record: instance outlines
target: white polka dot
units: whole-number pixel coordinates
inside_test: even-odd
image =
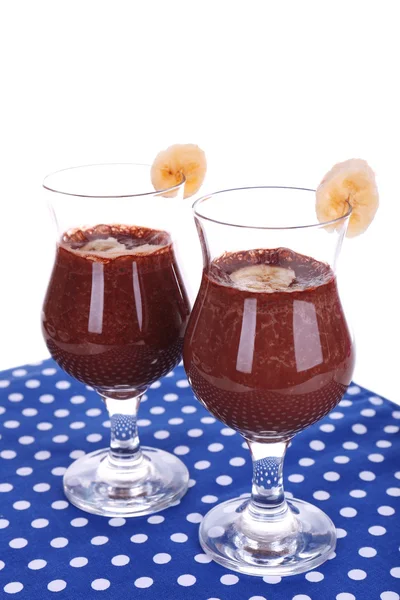
[[[4,561],[0,560],[0,572],[5,566],[5,565]]]
[[[88,565],[88,559],[85,557],[76,557],[72,559],[71,560],[69,564],[73,567],[78,568]]]
[[[380,595],[380,599],[383,600],[399,600],[400,598],[399,594],[395,592],[391,591],[385,591]]]
[[[292,600],[311,600],[310,596],[302,594],[301,594],[294,596]]]
[[[371,547],[363,547],[358,550],[359,555],[365,558],[370,558],[375,557],[377,553],[376,549],[375,549]]]
[[[224,436],[232,436],[236,434],[236,430],[235,432],[233,429],[226,427],[222,429],[221,429],[220,433]]]
[[[115,566],[124,566],[130,562],[130,558],[126,555],[116,555],[118,556],[114,556],[111,560],[111,563]]]
[[[381,454],[377,453],[373,453],[368,455],[368,460],[375,463],[379,463],[384,461],[384,456]]]
[[[200,513],[191,513],[186,516],[186,520],[192,523],[199,523],[202,521],[203,517]]]
[[[335,412],[330,413],[329,418],[333,420],[338,420],[343,418],[344,416],[344,414],[340,412],[337,411]]]
[[[383,404],[383,400],[380,398],[376,396],[373,396],[369,398],[369,402],[374,405],[378,406]]]
[[[356,600],[356,598],[353,594],[349,593],[340,593],[336,596],[336,600]]]
[[[288,476],[288,481],[290,481],[292,483],[300,483],[304,481],[304,476],[301,474],[292,474]]]
[[[10,381],[8,380],[0,380],[0,388],[5,388],[9,386],[10,385]]]
[[[187,388],[189,387],[189,383],[187,379],[181,379],[183,380],[179,380],[176,382],[176,386],[179,388]]]
[[[360,490],[356,489],[349,492],[350,496],[354,497],[355,498],[364,498],[367,494],[364,490]]]
[[[185,455],[189,453],[190,452],[190,448],[187,446],[177,446],[174,450],[173,452],[177,455]]]
[[[367,418],[373,417],[376,415],[376,411],[374,409],[370,408],[366,408],[366,409],[361,410],[360,414],[365,417],[369,417]]]
[[[335,482],[339,480],[340,478],[340,474],[336,472],[332,471],[331,471],[324,473],[323,478],[328,481]]]
[[[390,496],[395,497],[399,497],[400,495],[400,488],[395,487],[391,487],[386,490],[386,493]]]
[[[10,582],[3,587],[4,591],[9,594],[14,594],[19,592],[23,589],[24,585],[20,582]],[[2,387],[1,384],[0,387]]]
[[[204,503],[210,504],[214,503],[218,501],[218,499],[216,496],[212,495],[206,495],[201,498],[201,501]]]
[[[188,540],[188,536],[186,534],[182,533],[175,533],[170,536],[170,539],[174,542],[179,543],[183,543],[187,541]]]
[[[12,371],[12,375],[15,377],[21,377],[27,375],[27,370],[20,368],[22,369],[16,369]]]
[[[33,470],[31,467],[21,467],[17,469],[16,473],[21,476],[26,476],[32,474]]]
[[[20,426],[20,422],[15,420],[8,420],[3,423],[3,426],[8,429],[15,429],[19,427]]]
[[[86,401],[86,397],[82,395],[75,395],[71,397],[70,400],[71,403],[76,405],[84,403]]]
[[[349,450],[354,450],[358,449],[358,444],[354,442],[350,441],[348,442],[344,442],[342,445],[344,449]]]
[[[399,426],[391,425],[387,425],[384,429],[385,432],[391,434],[395,434],[399,432],[400,431],[400,427]]]
[[[153,583],[153,579],[149,577],[141,577],[137,579],[136,579],[134,583],[134,585],[138,588],[146,588],[150,587]]]
[[[163,396],[164,401],[171,402],[178,400],[178,395],[174,393],[168,393]]]
[[[25,382],[25,386],[30,389],[34,389],[39,387],[41,384],[39,380],[35,379],[30,379],[32,380],[28,380]]]
[[[106,428],[110,428],[111,426],[111,421],[109,420],[107,420],[103,422],[102,425],[102,426]]]
[[[39,397],[39,400],[41,403],[48,404],[52,403],[54,400],[55,399],[53,395],[49,394],[44,394]]]
[[[42,374],[46,376],[50,376],[55,374],[58,371],[54,368],[46,368],[42,370]]]
[[[395,578],[400,578],[400,567],[395,567],[390,570],[390,572],[391,576]]]
[[[67,538],[63,537],[58,537],[51,540],[50,545],[54,548],[63,548],[68,545],[69,541]]]
[[[169,431],[165,430],[159,430],[154,433],[154,437],[157,439],[164,440],[162,439],[167,439],[170,435]]]
[[[380,526],[370,526],[368,530],[369,533],[374,536],[381,536],[385,534],[386,534],[386,530],[384,527]]]
[[[26,408],[22,410],[22,414],[27,417],[29,417],[36,416],[38,413],[37,409],[33,408]]]
[[[208,450],[211,452],[218,452],[223,450],[224,448],[223,444],[219,443],[213,443],[208,446]]]
[[[207,564],[211,562],[212,561],[211,557],[206,554],[196,554],[194,558],[196,562],[203,564]]]
[[[70,522],[71,526],[78,528],[86,526],[88,523],[88,519],[80,517],[79,518],[75,518]]]
[[[91,408],[86,411],[86,415],[90,417],[96,417],[102,414],[102,413],[101,409],[97,408]]]
[[[35,559],[31,561],[30,561],[28,565],[28,568],[32,570],[39,570],[43,568],[47,565],[47,561],[46,561],[43,559]]]
[[[6,519],[0,519],[0,529],[4,529],[8,527],[9,523],[10,522]]]
[[[137,421],[137,425],[141,427],[151,426],[151,421],[148,419],[138,419]]]
[[[341,517],[342,516],[347,518],[351,518],[356,516],[357,514],[357,510],[351,507],[345,507],[340,510]]]
[[[325,449],[325,445],[322,441],[318,440],[314,440],[309,443],[309,447],[313,450],[317,451],[321,451]]]
[[[208,530],[208,536],[211,538],[215,538],[220,537],[225,534],[225,529],[221,526],[217,526],[219,525],[212,527]]]
[[[392,417],[395,419],[400,419],[400,411],[398,410],[396,410],[392,412]]]
[[[229,463],[230,465],[235,467],[239,467],[243,466],[246,462],[246,461],[244,458],[240,457],[235,457],[231,459],[230,459]]]
[[[250,600],[265,600],[267,599],[263,596],[253,596],[248,599]]]
[[[155,555],[154,554],[153,561],[157,564],[166,564],[170,562],[172,557],[171,556],[170,554],[166,553],[159,553]]]
[[[146,542],[148,538],[148,536],[144,534],[135,534],[130,538],[131,542],[140,544]]]
[[[352,431],[356,434],[357,434],[361,435],[366,433],[367,432],[367,428],[365,425],[357,423],[352,426]]]
[[[96,536],[91,539],[91,544],[97,546],[106,544],[109,540],[109,538],[105,536]]]
[[[347,464],[350,460],[351,459],[347,456],[340,455],[333,458],[334,462],[338,464]]]
[[[161,515],[153,515],[148,518],[147,521],[150,524],[159,524],[164,522],[165,521],[165,517]]]
[[[150,409],[150,413],[155,415],[159,415],[165,413],[165,408],[159,406],[155,406]]]
[[[179,425],[183,423],[185,421],[181,418],[172,418],[168,420],[168,423],[171,425]]]
[[[352,386],[348,388],[347,393],[347,394],[354,395],[359,394],[361,390],[360,389],[358,386]]]
[[[336,532],[338,540],[339,539],[341,539],[347,536],[347,531],[341,528],[336,528]]]
[[[121,517],[115,517],[110,519],[109,518],[108,524],[113,527],[119,527],[125,525],[126,521],[127,520]]]
[[[363,471],[359,473],[359,478],[364,481],[371,481],[375,480],[376,476],[373,472],[369,471]]]
[[[68,409],[58,409],[54,411],[54,416],[58,418],[63,418],[69,416],[70,412]]]
[[[353,580],[362,580],[366,578],[367,577],[367,573],[364,571],[360,569],[353,569],[348,572],[348,577]]]
[[[190,429],[187,433],[189,437],[195,438],[199,437],[203,435],[203,430],[202,430],[198,428],[192,428],[194,429]]]
[[[196,485],[196,480],[195,480],[191,478],[190,478],[188,483],[188,487],[191,488],[195,485]]]
[[[318,500],[324,501],[330,498],[330,494],[328,492],[321,490],[319,490],[313,493],[313,497]]]
[[[220,582],[224,585],[228,585],[228,586],[236,584],[239,580],[239,579],[236,575],[230,574],[225,574],[227,575],[223,575],[220,579]]]
[[[185,413],[186,414],[192,414],[196,412],[197,412],[197,408],[193,406],[189,405],[181,408],[181,412]]]
[[[20,500],[22,501],[18,501],[13,504],[13,508],[16,510],[24,510],[28,509],[31,505],[29,501],[28,501]]]
[[[66,509],[69,505],[69,503],[67,501],[63,500],[57,500],[59,501],[54,501],[51,506],[52,506],[53,509],[57,510],[61,510]]]
[[[188,574],[184,574],[184,575],[179,576],[177,580],[177,583],[182,586],[187,587],[194,585],[196,583],[196,579],[197,578],[192,575]]]
[[[86,438],[87,441],[91,443],[96,443],[102,440],[102,435],[98,433],[91,433],[93,434],[89,434]]]
[[[36,425],[37,429],[41,431],[47,431],[52,429],[53,427],[52,423],[46,422],[41,422]]]
[[[102,591],[108,589],[110,586],[110,581],[107,579],[102,578],[98,578],[98,579],[93,580],[91,584],[92,589],[96,590],[97,591]]]
[[[41,461],[44,460],[48,460],[46,459],[50,458],[51,454],[49,451],[44,450],[42,451],[37,451],[39,452],[35,453],[34,458]]]
[[[63,380],[62,381],[58,381],[56,384],[56,388],[61,390],[65,390],[70,388],[71,384],[70,382]]]
[[[314,463],[315,465],[315,460],[314,460],[310,458],[302,458],[298,461],[300,466],[307,467],[312,466]]]
[[[69,457],[73,459],[78,459],[82,457],[83,456],[85,456],[85,452],[82,450],[75,450],[71,452],[70,451]]]
[[[27,436],[21,436],[18,440],[18,442],[22,445],[29,445],[35,442],[35,438],[33,436],[29,436],[25,435]]]
[[[380,506],[377,510],[378,513],[383,516],[392,516],[394,513],[395,515],[395,509],[389,506]]]
[[[194,464],[194,468],[200,470],[204,470],[210,467],[211,465],[211,463],[209,461],[205,460],[200,460],[202,461],[198,461]]]
[[[14,538],[16,539],[12,539],[9,543],[9,546],[14,549],[19,549],[23,548],[27,546],[28,542],[25,538]]]
[[[153,389],[157,389],[161,386],[161,382],[160,381],[156,381],[150,385],[150,388]]]
[[[281,577],[279,576],[264,576],[263,579],[264,582],[272,584],[276,584],[281,582]]]
[[[9,483],[0,483],[0,493],[4,493],[9,492],[13,489],[13,485]]]
[[[317,571],[311,571],[307,573],[306,572],[305,578],[310,582],[319,582],[323,580],[324,579],[324,575],[321,573]]]
[[[9,393],[8,399],[12,402],[18,402],[22,401],[24,397],[23,394],[19,393],[11,393],[10,395]]]
[[[380,448],[388,448],[392,446],[392,444],[390,441],[386,440],[380,440],[376,442],[376,446]]]
[[[51,470],[51,473],[56,476],[63,476],[66,471],[66,468],[64,467],[56,467]]]
[[[214,424],[216,421],[217,420],[213,417],[206,416],[201,418],[201,422],[205,424]]]
[[[52,592],[58,592],[63,590],[66,588],[67,584],[64,580],[59,579],[51,581],[47,586],[47,589]]]
[[[37,518],[39,519],[36,519],[31,522],[31,526],[34,528],[39,529],[47,527],[49,525],[49,521],[47,519],[41,518]]]
[[[4,450],[0,452],[0,456],[4,459],[11,460],[9,459],[14,459],[16,456],[17,455],[15,451],[11,450]]]

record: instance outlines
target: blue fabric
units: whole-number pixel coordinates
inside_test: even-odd
[[[99,598],[171,599],[268,600],[397,600],[400,589],[400,460],[399,407],[353,384],[338,408],[326,418],[296,437],[288,453],[285,468],[286,491],[322,507],[333,520],[339,532],[337,556],[310,573],[288,578],[260,578],[238,575],[206,560],[197,540],[198,520],[216,503],[249,491],[251,474],[249,455],[240,437],[211,417],[194,398],[181,367],[167,377],[153,385],[141,407],[139,424],[143,443],[160,447],[179,455],[191,471],[192,486],[179,505],[152,517],[124,520],[103,518],[82,512],[66,502],[62,491],[62,474],[74,458],[108,444],[108,424],[105,409],[93,391],[67,377],[52,360],[0,373],[0,596],[34,600],[54,598],[73,600]]]

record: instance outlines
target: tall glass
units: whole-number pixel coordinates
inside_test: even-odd
[[[285,499],[283,484],[283,465],[286,449],[294,435],[322,418],[340,401],[352,377],[354,362],[354,347],[338,292],[336,273],[337,261],[351,211],[350,205],[341,218],[329,223],[315,223],[315,191],[302,189],[259,187],[223,191],[200,199],[194,205],[195,219],[203,251],[204,269],[200,290],[189,321],[184,343],[184,363],[189,380],[198,399],[213,415],[245,437],[253,459],[253,481],[250,499],[234,498],[215,507],[204,518],[200,527],[200,541],[203,548],[217,562],[233,570],[252,575],[291,575],[311,569],[325,561],[335,547],[336,536],[334,524],[320,509],[299,499]]]
[[[171,189],[158,192],[152,190],[149,165],[107,164],[72,168],[49,175],[43,182],[57,227],[57,244],[55,261],[42,312],[42,331],[51,355],[67,373],[95,389],[107,407],[111,424],[111,448],[92,452],[74,462],[64,474],[64,492],[72,503],[85,511],[106,516],[139,516],[162,510],[179,500],[188,488],[188,470],[178,458],[160,449],[140,446],[137,427],[137,413],[141,399],[149,385],[173,369],[179,362],[190,308],[178,264],[174,231],[180,202],[183,197],[184,182]]]

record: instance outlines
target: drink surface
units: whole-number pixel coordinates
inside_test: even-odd
[[[209,411],[226,424],[251,439],[284,439],[305,428],[324,416],[339,402],[351,380],[354,364],[354,350],[338,293],[335,275],[328,265],[284,248],[269,250],[264,249],[225,254],[213,261],[208,269],[203,272],[201,287],[188,325],[184,347],[184,362],[188,377],[196,395]],[[276,268],[280,281],[262,283],[263,269]],[[249,279],[249,267],[253,267],[251,273],[261,273],[261,277]]]
[[[144,387],[173,369],[180,360],[184,333],[189,313],[189,305],[176,261],[170,236],[167,232],[140,227],[119,225],[99,225],[93,228],[79,229],[65,233],[57,247],[55,263],[43,307],[42,328],[47,345],[53,357],[65,371],[80,381],[98,388],[113,388],[117,386]]]

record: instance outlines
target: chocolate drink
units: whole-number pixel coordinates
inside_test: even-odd
[[[189,313],[189,305],[176,261],[170,237],[166,232],[139,227],[118,225],[99,225],[95,227],[66,233],[58,245],[55,263],[43,308],[42,327],[47,345],[53,357],[64,370],[77,379],[96,388],[112,389],[119,385],[128,388],[143,388],[173,369],[180,360],[184,333]]]
[[[323,417],[339,402],[351,380],[354,363],[354,350],[337,290],[336,278],[328,265],[284,248],[271,250],[256,250],[225,254],[212,262],[210,268],[204,272],[200,289],[189,323],[184,344],[184,364],[190,382],[197,397],[213,415],[249,439],[286,439]],[[292,272],[294,278],[286,288],[275,291],[260,284],[258,290],[246,288],[246,283],[240,284],[235,274],[238,270],[253,265],[269,265],[285,269],[282,273]]]

